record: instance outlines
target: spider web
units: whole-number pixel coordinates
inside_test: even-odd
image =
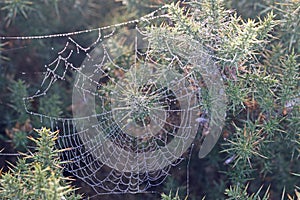
[[[69,33],[40,36],[18,37],[2,37],[2,39],[29,40],[40,40],[52,38],[66,38],[66,43],[53,60],[45,66],[46,71],[43,78],[40,89],[32,96],[24,98],[24,105],[27,112],[40,118],[42,122],[50,121],[51,130],[60,129],[60,133],[57,144],[59,149],[64,149],[60,156],[65,162],[65,169],[92,187],[99,194],[134,193],[144,192],[152,187],[160,185],[167,177],[171,168],[177,165],[185,159],[183,155],[193,144],[199,129],[202,125],[202,138],[203,144],[198,155],[203,158],[212,148],[220,134],[225,116],[224,90],[222,81],[210,55],[198,43],[188,36],[174,34],[169,31],[170,37],[163,33],[161,28],[148,28],[159,22],[167,16],[158,13],[162,10],[158,10],[140,19],[111,26]],[[48,115],[30,110],[28,106],[32,101],[46,97],[49,90],[58,81],[65,81],[66,75],[70,71],[75,72],[76,76],[73,84],[72,103],[73,117],[69,118]],[[83,37],[88,34],[97,35],[91,45],[82,46],[77,37]],[[84,53],[85,58],[81,66],[75,66],[71,59]]]

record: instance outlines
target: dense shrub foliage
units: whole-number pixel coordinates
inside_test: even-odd
[[[24,158],[19,159],[16,166],[10,166],[10,172],[2,174],[0,181],[0,198],[3,199],[72,199],[74,200],[82,198],[78,195],[75,195],[75,189],[71,187],[68,179],[62,176],[62,170],[58,155],[59,150],[55,150],[55,142],[58,132],[52,132],[44,128],[36,131],[38,134],[37,138],[28,138],[36,144],[36,151],[28,153],[27,155],[23,154]]]

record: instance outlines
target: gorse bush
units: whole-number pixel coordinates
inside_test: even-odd
[[[215,59],[225,80],[226,88],[226,94],[228,98],[227,123],[224,129],[222,147],[224,155],[228,155],[225,164],[229,166],[225,172],[227,179],[225,183],[232,185],[226,191],[227,196],[236,199],[239,195],[241,199],[254,199],[246,192],[253,190],[256,185],[266,185],[263,190],[267,192],[263,198],[268,199],[271,193],[276,197],[280,197],[280,191],[287,186],[285,177],[289,179],[290,186],[289,192],[293,192],[293,188],[299,186],[299,177],[290,174],[299,170],[299,57],[294,51],[298,49],[297,36],[292,33],[293,40],[287,43],[287,36],[299,27],[299,22],[281,9],[285,7],[292,13],[299,13],[299,2],[289,3],[279,3],[280,8],[276,7],[255,18],[245,20],[234,12],[226,9],[223,1],[190,1],[183,7],[178,4],[170,4],[169,9],[170,18],[173,23],[171,27],[167,26],[161,28],[161,32],[156,33],[157,41],[162,36],[167,38],[175,34],[187,34],[204,46],[215,55]],[[280,53],[275,51],[274,46],[281,46]],[[249,187],[249,183],[253,182],[253,188]],[[262,191],[258,186],[255,190]],[[268,185],[274,185],[267,190]],[[286,26],[286,22],[293,25]],[[161,40],[156,43],[161,45]],[[218,168],[224,170],[224,166]],[[253,195],[258,198],[259,194]],[[281,162],[285,163],[284,168]],[[278,20],[278,16],[283,17]],[[214,199],[209,195],[210,199]]]
[[[300,199],[300,111],[300,71],[299,62],[300,2],[284,0],[242,1],[203,0],[179,1],[154,1],[134,0],[112,1],[104,5],[96,1],[58,1],[7,1],[0,3],[1,8],[0,19],[0,35],[37,35],[74,30],[70,21],[76,21],[76,29],[87,29],[136,18],[163,6],[166,19],[156,26],[146,27],[153,47],[161,53],[156,57],[169,58],[163,41],[178,38],[185,40],[194,41],[212,56],[214,62],[223,78],[227,100],[227,109],[226,122],[223,128],[222,136],[212,152],[205,158],[200,160],[194,153],[200,149],[200,142],[196,141],[189,165],[189,194],[184,194],[186,182],[184,175],[170,176],[162,186],[160,192],[166,193],[160,197],[165,200],[196,199]],[[58,155],[59,151],[54,148],[55,133],[44,129],[38,130],[38,135],[32,131],[34,127],[51,126],[50,122],[43,122],[29,115],[24,108],[23,98],[40,86],[33,80],[21,81],[18,73],[23,67],[37,70],[40,63],[44,63],[53,55],[37,45],[34,51],[18,56],[8,49],[17,46],[17,44],[0,42],[0,81],[0,108],[3,113],[0,117],[1,141],[11,141],[18,150],[26,151],[33,141],[37,144],[37,151],[19,160],[9,173],[3,173],[0,180],[0,197],[4,199],[37,199],[43,195],[44,199],[58,199],[62,198],[79,199],[74,194],[74,190],[62,176],[61,165]],[[50,92],[50,97],[25,106],[50,116],[69,115],[71,101],[69,97],[72,92],[71,85],[74,74],[68,73],[66,83],[59,85]],[[112,41],[111,47],[117,52],[126,52],[126,46],[120,41]],[[42,40],[40,46],[52,45],[55,49],[61,47],[60,42],[47,43]],[[126,65],[132,57],[119,57],[119,64]],[[204,102],[209,102],[209,96],[203,91]],[[49,7],[56,12],[48,12]],[[78,13],[82,14],[82,18],[78,19]],[[209,103],[204,103],[208,111]],[[174,196],[170,189],[177,192]],[[23,63],[24,56],[28,62]],[[145,117],[136,116],[138,120]],[[174,42],[175,49],[178,43]],[[29,141],[27,136],[31,136]]]
[[[75,189],[70,184],[71,180],[62,176],[62,169],[58,154],[60,150],[55,150],[55,142],[58,132],[52,132],[47,129],[43,128],[39,130],[36,130],[38,134],[37,138],[30,138],[36,145],[35,152],[30,152],[19,159],[16,166],[11,165],[9,172],[1,174],[0,185],[0,199],[47,199],[51,200],[72,199],[81,199],[81,196],[75,194]]]

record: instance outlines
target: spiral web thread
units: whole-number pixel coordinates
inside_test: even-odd
[[[192,144],[200,124],[210,122],[206,116],[208,110],[203,109],[201,91],[203,84],[199,81],[201,71],[194,70],[183,52],[173,53],[177,42],[166,42],[154,51],[155,41],[144,42],[140,39],[150,37],[138,24],[150,24],[157,19],[162,19],[165,15],[158,15],[159,10],[140,19],[112,26],[70,33],[40,36],[18,37],[1,37],[1,39],[34,40],[53,38],[69,38],[64,48],[58,52],[56,57],[50,64],[44,65],[47,71],[41,84],[41,88],[32,96],[24,98],[24,106],[30,114],[39,117],[42,122],[50,121],[52,130],[61,129],[57,146],[65,151],[61,153],[61,157],[66,163],[64,167],[68,171],[88,184],[99,194],[132,193],[145,192],[150,188],[161,184],[169,174],[171,167],[177,165],[184,159],[183,155]],[[74,118],[67,118],[37,113],[27,109],[28,102],[46,96],[48,91],[56,81],[64,81],[68,71],[75,71],[77,75],[73,87],[73,105],[78,105],[73,110]],[[110,40],[122,32],[123,28],[133,27],[134,33],[124,36],[132,38],[126,46],[132,46],[131,55],[127,57],[131,63],[124,64],[124,52],[113,52],[112,46],[116,40]],[[75,36],[97,32],[97,37],[91,45],[84,47],[76,41]],[[70,59],[80,53],[85,54],[86,58],[80,67],[74,66]],[[200,64],[209,66],[210,62],[208,58],[202,60]],[[212,70],[206,74],[214,74]],[[181,41],[177,45],[182,45]],[[195,51],[199,54],[203,52]],[[205,57],[209,56],[201,54]]]

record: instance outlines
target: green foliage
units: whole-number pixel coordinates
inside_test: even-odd
[[[7,105],[12,108],[3,113],[2,119],[7,119],[4,121],[5,125],[6,138],[7,137],[12,140],[14,146],[17,150],[22,151],[26,150],[26,146],[28,142],[27,136],[32,129],[32,127],[30,123],[29,116],[25,109],[23,97],[24,98],[28,95],[27,86],[24,81],[20,80],[14,81],[9,81],[8,84],[4,78],[2,90],[8,93],[0,96],[5,97],[9,96],[9,98],[3,98],[3,102],[1,102],[0,107]],[[30,105],[27,106],[30,108]]]
[[[3,51],[5,50],[5,46],[9,43],[2,43],[0,39],[0,64],[1,62],[6,60],[7,62],[8,58],[3,55],[2,52]]]
[[[14,133],[13,142],[15,146],[15,148],[21,151],[24,151],[25,150],[28,143],[27,134],[25,131],[19,131],[19,130]]]
[[[300,148],[300,125],[299,60],[300,2],[285,0],[224,1],[220,0],[191,0],[191,1],[172,3],[165,6],[166,19],[160,26],[147,27],[151,35],[150,40],[160,57],[169,57],[163,42],[169,38],[180,38],[187,41],[196,40],[213,58],[224,79],[228,102],[226,123],[223,134],[223,138],[207,158],[202,160],[192,157],[190,169],[190,177],[191,181],[189,198],[194,199],[205,196],[209,199],[226,199],[268,199],[272,197],[294,199],[299,198]],[[122,0],[123,6],[119,2],[106,1],[104,6],[97,0],[62,1],[54,0],[32,1],[11,0],[0,2],[1,11],[0,15],[1,35],[38,35],[93,28],[135,18],[173,1],[155,0]],[[62,49],[61,41],[39,41],[35,48],[25,55],[18,56],[7,49],[20,47],[15,43],[0,43],[1,60],[0,79],[0,109],[4,112],[0,117],[2,138],[11,139],[16,147],[25,149],[29,142],[27,138],[31,130],[30,125],[40,126],[39,119],[29,118],[24,109],[23,97],[28,96],[29,91],[37,89],[40,85],[35,80],[29,81],[30,87],[18,79],[18,73],[26,68],[35,68],[31,71],[40,71],[35,67],[53,57],[48,48],[39,48],[38,46]],[[37,144],[38,151],[27,158],[19,160],[18,165],[9,173],[2,175],[1,184],[1,197],[28,195],[47,194],[49,198],[55,199],[54,190],[66,197],[71,193],[72,188],[68,187],[61,176],[60,165],[52,142],[43,134],[39,139],[33,139]],[[67,113],[67,108],[73,106],[68,98],[72,92],[67,84],[56,87],[56,93],[49,93],[49,98],[42,98],[35,102],[28,102],[28,108],[49,116],[59,116]],[[173,196],[172,191],[185,185],[180,178],[165,182],[164,191],[170,195],[162,194],[162,200],[180,200],[178,192]],[[122,41],[111,41],[111,46],[117,54],[123,55],[127,50],[122,37]],[[127,66],[131,59],[125,56],[116,61]],[[141,112],[141,116],[137,115],[137,119],[144,119],[148,112]],[[35,60],[38,64],[26,63],[25,60]],[[271,186],[258,188],[254,185],[267,185]],[[194,149],[199,149],[196,142]],[[23,47],[30,44],[19,44]],[[3,57],[10,59],[4,62]],[[104,88],[110,91],[115,88]]]
[[[226,92],[229,103],[226,129],[229,134],[225,139],[222,152],[228,154],[224,164],[231,166],[224,172],[229,179],[226,183],[243,185],[252,180],[258,183],[263,183],[265,177],[269,178],[276,183],[273,187],[275,191],[280,191],[285,184],[292,191],[292,183],[297,183],[296,178],[286,172],[292,170],[299,171],[299,94],[299,64],[298,53],[290,50],[292,45],[297,49],[297,36],[293,33],[299,26],[297,15],[299,8],[298,2],[281,3],[277,5],[268,5],[273,9],[264,10],[263,15],[252,16],[256,18],[245,20],[235,12],[227,10],[223,1],[215,0],[211,1],[190,1],[188,10],[179,4],[170,4],[168,12],[173,26],[166,25],[154,34],[158,45],[161,45],[163,39],[177,35],[187,35],[196,40],[214,55],[221,72],[225,78],[226,84]],[[249,195],[246,188],[238,186],[225,191],[234,199],[252,199],[259,194],[253,196]],[[291,15],[277,7],[286,7]],[[263,178],[258,177],[257,172],[264,174]],[[285,182],[276,177],[284,177]],[[248,189],[255,190],[253,187]]]
[[[39,102],[40,103],[38,111],[41,114],[54,117],[57,116],[61,116],[62,112],[63,112],[61,108],[62,102],[60,99],[60,96],[56,94],[52,94],[54,95],[48,95],[51,97],[47,98],[41,98]],[[46,123],[45,125],[49,127],[51,126],[50,122],[44,122]]]
[[[228,173],[232,176],[233,182],[238,183],[245,183],[251,176],[251,172],[253,172],[252,165],[251,163],[253,158],[257,157],[257,156],[262,158],[267,159],[267,157],[263,155],[260,151],[265,142],[264,137],[261,133],[262,133],[262,129],[258,130],[257,125],[251,122],[246,121],[244,128],[239,128],[235,126],[236,130],[236,134],[231,138],[233,139],[228,139],[228,143],[226,143],[227,147],[222,151],[234,156],[233,168],[234,170]]]
[[[299,55],[296,55],[292,52],[291,54],[287,55],[280,60],[281,65],[280,66],[279,73],[277,73],[278,79],[279,81],[280,79],[281,86],[279,90],[278,95],[281,105],[283,105],[289,108],[295,106],[300,103],[299,102],[299,91],[295,89],[300,86],[299,85],[299,81],[300,77],[299,72],[299,64],[297,61],[297,56]]]
[[[263,197],[260,197],[259,194],[260,194],[263,187],[262,188],[261,186],[257,192],[250,195],[249,195],[247,191],[248,187],[248,185],[245,186],[247,187],[243,187],[239,185],[233,185],[235,186],[230,186],[228,190],[227,188],[225,191],[225,193],[228,197],[227,200],[243,200],[247,199],[248,200],[266,200],[270,199],[270,195],[269,191],[270,187],[268,187]]]
[[[246,88],[244,88],[243,80],[239,80],[235,81],[228,81],[228,84],[226,88],[226,94],[230,94],[229,99],[229,103],[228,103],[230,111],[231,109],[233,113],[236,114],[236,112],[240,112],[240,110],[244,108],[244,103],[247,99],[248,94],[249,90]]]
[[[33,2],[29,1],[21,0],[5,0],[3,4],[4,4],[1,10],[3,10],[7,12],[5,19],[6,21],[6,26],[8,26],[14,21],[16,17],[19,13],[23,15],[23,17],[28,18],[28,12],[32,11],[33,9],[32,4],[33,6]]]
[[[70,179],[62,177],[61,162],[58,155],[59,151],[55,149],[55,142],[58,132],[52,132],[44,128],[37,130],[38,135],[38,139],[30,138],[36,145],[36,151],[26,155],[23,158],[19,159],[17,165],[11,167],[9,172],[1,174],[0,185],[0,199],[47,199],[51,200],[72,199],[80,199],[81,197],[74,194],[75,189],[70,186]]]
[[[128,13],[132,13],[133,12],[135,17],[138,16],[140,16],[148,13],[155,9],[159,8],[163,5],[172,2],[172,0],[157,0],[153,1],[145,0],[118,0],[116,1],[121,1],[123,5],[125,5],[128,12]]]
[[[161,196],[161,200],[180,200],[179,194],[178,193],[178,189],[177,192],[176,191],[175,196],[172,195],[172,191],[170,191],[169,195],[167,195],[163,193]],[[186,200],[188,199],[188,196],[187,196],[183,199]]]
[[[11,94],[11,98],[10,100],[12,108],[16,111],[18,115],[17,120],[23,124],[28,117],[24,105],[24,100],[22,99],[28,96],[27,87],[29,86],[26,86],[24,81],[20,80],[17,81],[12,83],[12,85],[10,88]]]
[[[246,21],[239,17],[234,13],[230,12],[224,8],[222,1],[218,0],[212,1],[202,1],[204,2],[192,1],[190,4],[190,11],[186,13],[184,8],[180,8],[180,4],[171,4],[169,7],[170,19],[175,22],[175,27],[171,29],[191,36],[202,44],[215,54],[219,60],[221,66],[229,65],[237,67],[237,66],[249,61],[249,59],[253,58],[257,52],[267,41],[266,39],[270,36],[270,32],[275,25],[274,16],[271,11],[263,20],[260,19],[256,22],[250,19]]]

